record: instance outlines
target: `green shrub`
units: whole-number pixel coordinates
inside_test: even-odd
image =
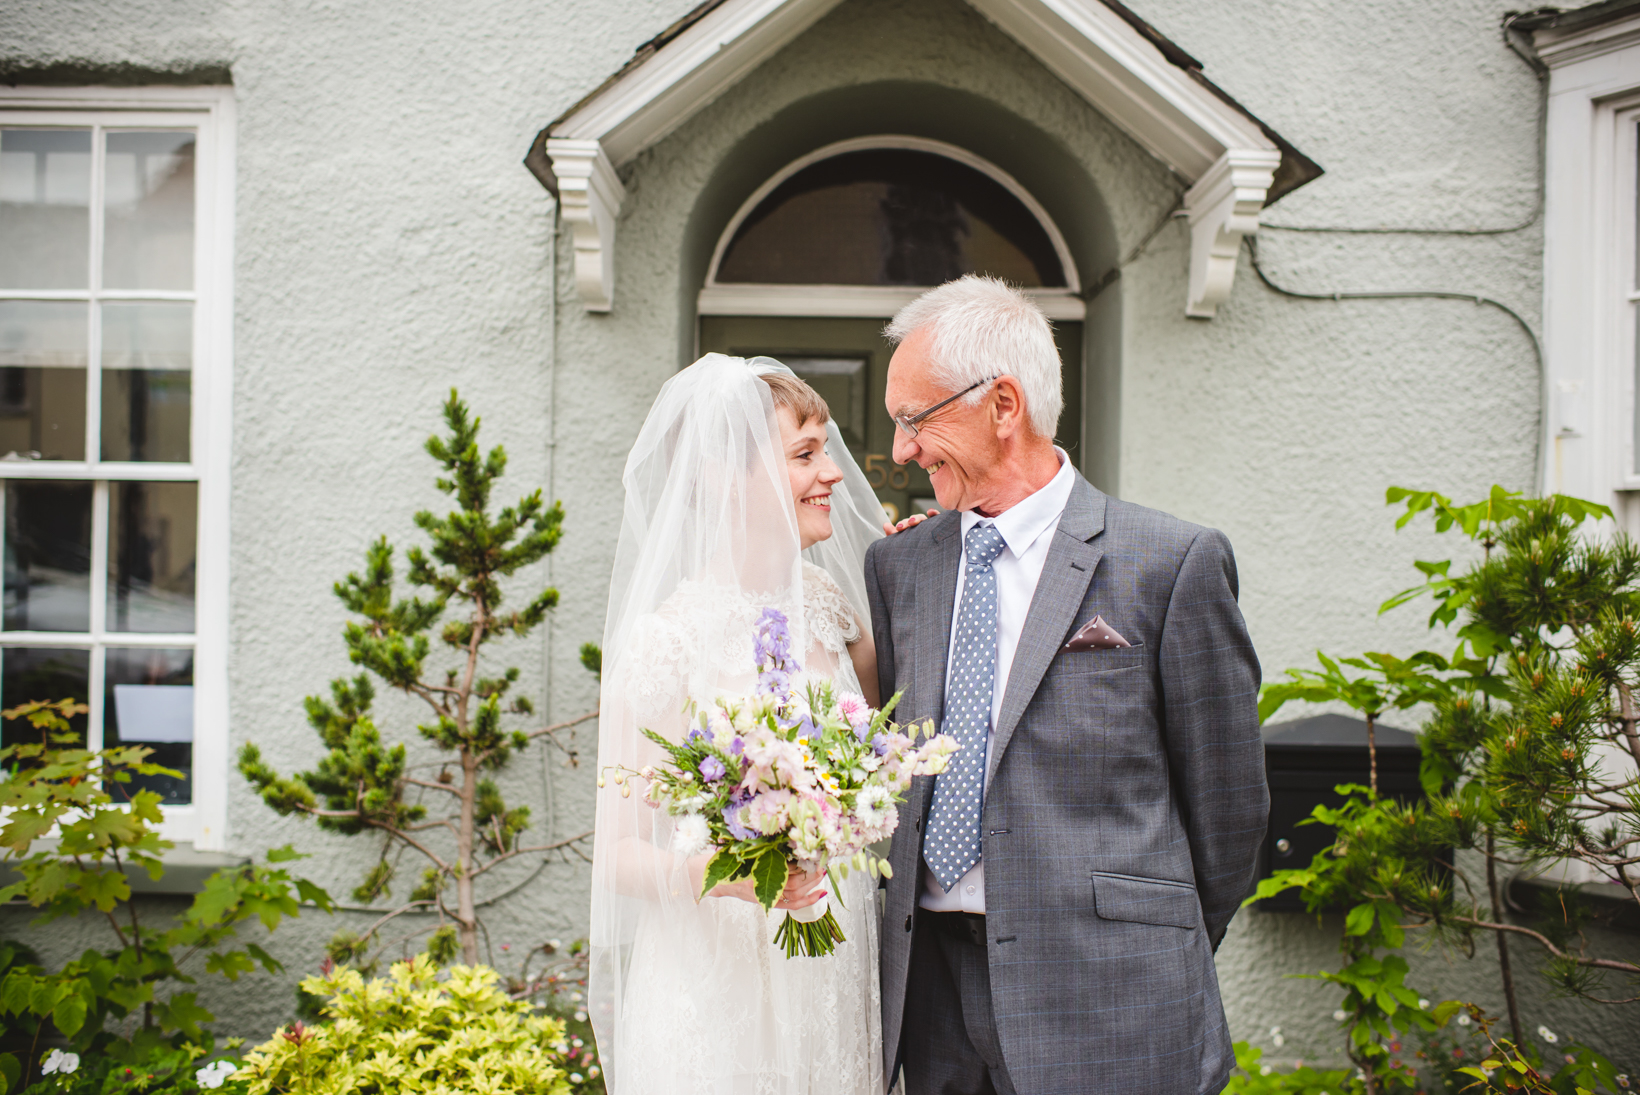
[[[294,1023],[251,1052],[223,1088],[238,1095],[326,1095],[346,1092],[479,1091],[492,1095],[569,1095],[562,1022],[535,1014],[529,1004],[514,1000],[497,987],[498,975],[486,967],[454,966],[442,980],[432,960],[424,954],[391,966],[389,978],[366,981],[358,971],[344,967],[303,981],[303,990],[326,998],[323,1022],[310,1026]]]
[[[68,720],[87,711],[84,705],[67,700],[29,703],[1,713],[7,720],[26,720],[41,739],[0,748],[0,763],[7,769],[0,781],[0,859],[20,880],[0,889],[0,901],[21,901],[41,911],[36,924],[87,914],[108,925],[110,947],[90,949],[53,971],[21,944],[0,941],[0,1092],[17,1089],[121,1095],[128,1091],[196,1091],[196,1066],[215,1053],[215,1041],[205,1025],[214,1019],[189,988],[200,971],[234,980],[259,968],[277,974],[282,965],[257,943],[238,939],[240,929],[257,920],[269,932],[285,918],[298,915],[302,899],[330,909],[326,891],[274,864],[301,858],[289,847],[269,852],[267,864],[216,872],[178,920],[162,924],[143,923],[131,898],[127,867],[141,868],[154,880],[163,876],[163,853],[173,845],[159,837],[160,797],[150,790],[127,791],[133,775],[175,774],[147,761],[151,749],[130,745],[95,751],[84,749]]]

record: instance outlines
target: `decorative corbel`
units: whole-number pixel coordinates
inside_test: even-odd
[[[1257,231],[1260,213],[1282,156],[1278,149],[1228,149],[1185,195],[1184,206],[1191,232],[1191,255],[1186,316],[1212,319],[1218,306],[1229,299],[1242,238]]]
[[[616,220],[626,192],[599,141],[548,137],[546,151],[559,187],[560,214],[572,229],[576,287],[587,312],[609,312],[612,307],[614,277],[613,256]]]

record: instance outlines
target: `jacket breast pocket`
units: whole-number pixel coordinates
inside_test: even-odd
[[[1195,887],[1191,884],[1134,876],[1097,872],[1092,875],[1096,915],[1102,919],[1187,928],[1197,927],[1201,922],[1200,903]]]

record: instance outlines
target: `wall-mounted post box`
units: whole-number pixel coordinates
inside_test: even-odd
[[[1337,808],[1345,799],[1333,789],[1343,783],[1369,784],[1367,726],[1364,720],[1337,714],[1328,714],[1263,726],[1262,732],[1271,802],[1269,824],[1260,857],[1258,879],[1266,878],[1275,870],[1307,867],[1315,855],[1334,842],[1334,829],[1318,824],[1299,825],[1319,804]],[[1415,734],[1378,723],[1374,729],[1380,794],[1408,802],[1424,797],[1418,775],[1420,752]],[[1296,889],[1258,903],[1257,908],[1268,911],[1304,911],[1304,902]]]

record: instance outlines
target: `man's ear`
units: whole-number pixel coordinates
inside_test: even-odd
[[[998,378],[993,384],[991,404],[991,412],[999,440],[1008,438],[1020,432],[1025,428],[1027,416],[1022,389],[1017,379],[1009,374]]]

